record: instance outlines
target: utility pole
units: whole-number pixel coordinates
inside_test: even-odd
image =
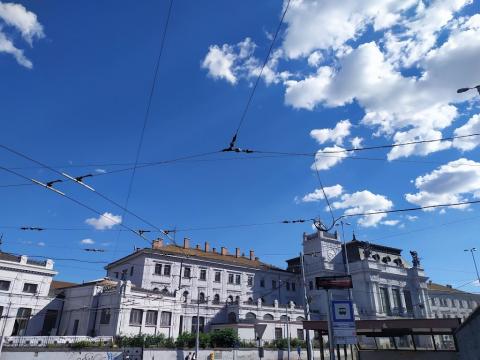
[[[307,291],[305,274],[304,263],[304,255],[301,251],[300,254],[300,259],[302,278],[302,283],[304,295],[304,312],[305,318],[308,322],[310,319],[310,311],[308,298]],[[309,360],[313,360],[312,343],[310,337],[310,330],[306,330],[307,355],[307,359]]]
[[[195,359],[198,359],[199,345],[199,335],[200,323],[199,319],[200,311],[200,300],[198,294],[197,296],[197,312],[196,335],[196,340],[195,355]]]
[[[291,350],[290,339],[289,322],[288,305],[287,303],[286,305],[286,332],[287,338],[288,352],[287,359],[290,360],[290,354]]]
[[[333,333],[332,319],[331,308],[331,304],[330,293],[328,289],[326,289],[326,300],[327,306],[328,326],[328,331],[329,335],[328,338],[329,350],[329,354],[330,360],[335,360],[334,338]]]
[[[471,253],[474,265],[476,271],[477,279],[480,285],[480,277],[476,261],[474,254],[475,253],[473,252],[478,250],[475,248],[470,248],[472,249],[467,249],[463,250],[466,252],[470,252]]]

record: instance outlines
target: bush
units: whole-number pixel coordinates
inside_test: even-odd
[[[176,347],[179,348],[191,348],[195,347],[196,337],[195,339],[195,334],[191,333],[181,333],[175,342]]]
[[[96,345],[96,344],[86,341],[79,341],[70,344],[70,348],[75,349],[80,349],[88,347],[92,347]]]
[[[227,328],[225,329],[217,330],[210,333],[211,343],[211,347],[217,347],[232,348],[239,342],[239,338],[236,332],[232,329]]]
[[[155,335],[151,335],[139,334],[134,336],[122,336],[117,338],[116,341],[119,347],[151,347],[149,348],[156,347],[169,347],[166,345],[173,345],[173,339],[166,339],[163,334]]]

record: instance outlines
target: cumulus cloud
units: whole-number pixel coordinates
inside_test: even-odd
[[[362,143],[364,140],[363,138],[359,137],[356,136],[350,140],[350,142],[353,148],[358,149],[362,147]]]
[[[210,76],[215,79],[224,79],[232,84],[236,84],[237,79],[233,72],[232,68],[236,59],[236,56],[233,51],[233,47],[229,46],[228,44],[224,44],[221,48],[219,46],[215,45],[210,46],[209,50],[202,64],[202,68],[207,69]]]
[[[382,221],[381,224],[389,226],[395,226],[399,224],[401,222],[398,220],[384,220],[386,221]]]
[[[119,224],[122,222],[122,216],[120,215],[115,215],[111,213],[107,212],[97,218],[89,218],[85,220],[85,223],[92,226],[93,227],[97,230],[101,230],[110,229]]]
[[[341,152],[334,154],[330,154],[327,152],[337,151],[341,151],[345,149],[336,145],[332,147],[326,147],[323,149],[318,150],[315,156],[315,162],[311,165],[311,169],[315,171],[318,170],[318,171],[327,170],[338,164],[342,162],[345,157],[347,157],[347,153]]]
[[[44,247],[46,246],[46,243],[42,241],[41,241],[37,243],[37,246]]]
[[[83,245],[91,245],[95,243],[95,241],[89,238],[85,238],[87,239],[83,239],[79,242]]]
[[[24,55],[24,51],[14,45],[12,38],[6,34],[10,27],[19,32],[24,40],[30,45],[35,38],[40,38],[44,37],[43,27],[38,20],[36,14],[27,10],[22,4],[0,2],[0,52],[3,52],[12,55],[20,65],[31,69],[33,66],[32,62]]]
[[[303,202],[316,202],[322,200],[324,200],[324,196],[323,192],[321,188],[317,188],[319,189],[316,189],[311,193],[305,195],[301,200]],[[324,190],[326,194],[328,199],[335,198],[343,194],[343,187],[339,184],[338,184],[328,187],[324,187]]]
[[[430,173],[420,176],[415,179],[414,184],[419,192],[413,194],[407,193],[405,196],[406,200],[418,206],[428,206],[442,204],[462,202],[472,198],[480,198],[480,163],[462,158],[441,166]],[[468,205],[454,206],[455,209],[465,209],[469,207]],[[432,211],[434,209],[426,209]]]
[[[460,127],[454,130],[454,136],[463,136],[472,134],[476,134],[480,133],[480,114],[474,114],[467,122],[467,123]],[[480,136],[471,136],[473,137],[468,137],[456,139],[453,140],[453,146],[462,150],[463,151],[468,151],[473,149],[480,145]]]
[[[315,129],[310,132],[310,136],[316,140],[319,144],[323,144],[326,142],[333,142],[338,145],[342,145],[344,138],[350,135],[350,130],[351,124],[349,120],[342,120],[337,123],[333,129],[323,128],[325,129]]]
[[[339,200],[335,201],[331,205],[333,209],[345,209],[344,214],[349,215],[360,213],[364,213],[390,210],[393,206],[393,202],[383,195],[371,193],[368,189],[350,194],[347,193],[342,195]],[[357,221],[360,226],[367,227],[377,226],[383,219],[387,217],[387,214],[376,214],[367,216],[359,217],[358,221]]]

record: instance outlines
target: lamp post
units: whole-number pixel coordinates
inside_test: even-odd
[[[462,93],[466,92],[470,90],[476,89],[480,95],[480,85],[478,85],[473,87],[469,87],[461,88],[457,89],[457,93]]]
[[[477,279],[479,282],[480,285],[480,277],[476,261],[474,254],[475,253],[473,252],[478,250],[475,248],[470,248],[472,249],[467,249],[463,250],[466,252],[470,252],[471,253],[474,265],[476,271]]]

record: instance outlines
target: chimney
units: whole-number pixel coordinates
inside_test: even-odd
[[[238,257],[236,258],[240,257],[240,250],[241,249],[237,248],[235,250],[235,257]]]
[[[216,249],[214,246],[212,249],[213,254],[214,253],[216,253]]]
[[[152,249],[159,249],[163,247],[163,239],[159,238],[155,240],[153,240],[152,245]]]
[[[208,242],[205,242],[204,251],[207,252],[210,250],[210,247]]]
[[[186,237],[184,239],[184,246],[182,246],[186,249],[190,248],[189,247],[189,243],[190,239]]]
[[[250,260],[254,260],[255,259],[254,252],[253,250],[250,250],[250,252],[249,256]]]
[[[452,287],[452,285],[448,284],[445,286],[451,289]]]
[[[228,252],[226,248],[225,247],[221,247],[221,255],[227,255]]]
[[[196,246],[197,251],[198,250],[200,250],[200,246],[198,243]]]

